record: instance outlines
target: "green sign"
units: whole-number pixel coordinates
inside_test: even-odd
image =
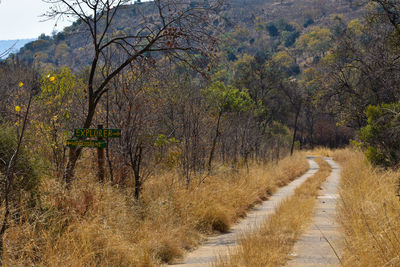
[[[80,137],[89,137],[95,138],[93,137],[102,138],[117,138],[121,137],[121,129],[75,129],[74,132],[74,136],[79,138]]]
[[[71,140],[67,140],[67,146],[70,147],[83,147],[100,148],[105,148],[106,146],[106,142],[103,140],[75,140],[69,139]]]

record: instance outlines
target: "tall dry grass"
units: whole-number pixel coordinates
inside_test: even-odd
[[[297,188],[292,196],[281,203],[274,213],[258,229],[242,237],[238,247],[234,249],[229,258],[222,258],[214,266],[224,267],[255,266],[253,267],[282,266],[286,262],[294,244],[312,220],[316,203],[316,198],[322,184],[331,172],[331,168],[328,163],[320,159],[315,159],[320,167],[316,174],[306,180],[301,186]]]
[[[134,201],[133,192],[129,189],[122,189],[109,184],[101,185],[97,183],[92,171],[85,169],[78,170],[77,179],[72,186],[71,191],[66,192],[56,180],[51,178],[43,179],[40,209],[26,206],[18,212],[19,217],[13,220],[5,236],[4,265],[11,266],[157,266],[165,262],[170,262],[183,255],[185,250],[196,247],[206,235],[216,231],[225,231],[240,217],[244,216],[247,210],[262,199],[266,198],[280,186],[284,185],[307,170],[308,164],[303,153],[282,160],[277,164],[260,165],[252,164],[248,173],[245,168],[234,171],[222,168],[212,176],[200,179],[194,179],[189,189],[185,188],[185,183],[171,173],[149,178],[144,185],[140,203]]]
[[[340,222],[344,229],[345,233],[345,243],[343,259],[346,266],[400,266],[400,203],[398,195],[398,187],[400,175],[400,171],[390,170],[380,170],[372,167],[367,161],[362,153],[349,150],[341,150],[334,153],[334,157],[342,166],[342,178],[340,194],[342,200],[339,207]]]
[[[311,155],[319,157],[332,157],[334,150],[328,149],[330,148],[318,146],[311,150],[307,151],[306,150],[307,155]]]

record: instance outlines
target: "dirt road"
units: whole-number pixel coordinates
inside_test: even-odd
[[[292,253],[293,259],[287,263],[287,267],[305,267],[340,266],[340,249],[343,238],[341,230],[337,221],[336,220],[336,205],[339,197],[338,193],[338,189],[340,177],[340,167],[331,158],[323,158],[332,166],[332,172],[323,185],[319,196],[314,219],[312,224],[295,245]]]
[[[316,173],[319,167],[315,162],[312,157],[308,157],[310,168],[307,173],[306,173],[286,186],[280,189],[268,199],[248,213],[247,217],[238,224],[231,228],[231,229],[228,233],[209,238],[208,241],[197,249],[189,253],[181,263],[175,264],[172,266],[179,267],[183,266],[188,267],[208,266],[215,261],[216,257],[229,255],[229,251],[235,246],[237,241],[241,234],[252,231],[256,226],[261,224],[265,219],[273,213],[282,200],[292,195],[295,189],[311,176]]]

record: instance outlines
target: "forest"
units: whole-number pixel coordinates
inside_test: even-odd
[[[155,266],[173,262],[198,245],[210,234],[226,231],[257,203],[268,198],[279,187],[284,186],[308,169],[304,152],[323,147],[334,149],[349,147],[368,160],[369,168],[395,173],[400,164],[400,1],[396,0],[299,0],[184,0],[127,1],[123,0],[44,0],[54,7],[43,11],[50,19],[73,18],[74,24],[49,36],[43,34],[14,53],[4,50],[0,55],[7,55],[0,65],[0,263],[5,266]],[[326,152],[345,165],[346,159],[356,163],[356,158],[339,152]],[[254,263],[236,266],[278,266]],[[347,266],[363,266],[359,261]]]

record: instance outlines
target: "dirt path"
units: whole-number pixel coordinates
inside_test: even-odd
[[[209,266],[219,256],[225,256],[229,254],[229,250],[233,248],[236,244],[238,237],[242,234],[253,230],[256,226],[261,224],[267,217],[273,213],[282,200],[292,195],[296,187],[300,185],[317,171],[319,167],[315,162],[312,157],[308,157],[310,168],[306,173],[299,178],[293,181],[286,186],[280,189],[268,199],[248,213],[247,217],[238,224],[231,228],[231,229],[228,233],[209,238],[209,240],[199,248],[188,254],[186,258],[180,263],[172,265],[176,267],[180,266],[189,267]]]
[[[303,267],[316,266],[314,267],[331,266],[340,266],[340,261],[336,254],[341,255],[340,250],[342,239],[342,232],[336,220],[336,206],[339,195],[338,194],[338,189],[340,177],[340,167],[331,158],[323,158],[332,166],[332,172],[323,185],[318,198],[318,202],[316,207],[315,216],[312,224],[295,245],[292,253],[293,259],[287,263],[287,267],[295,267],[299,266]]]

